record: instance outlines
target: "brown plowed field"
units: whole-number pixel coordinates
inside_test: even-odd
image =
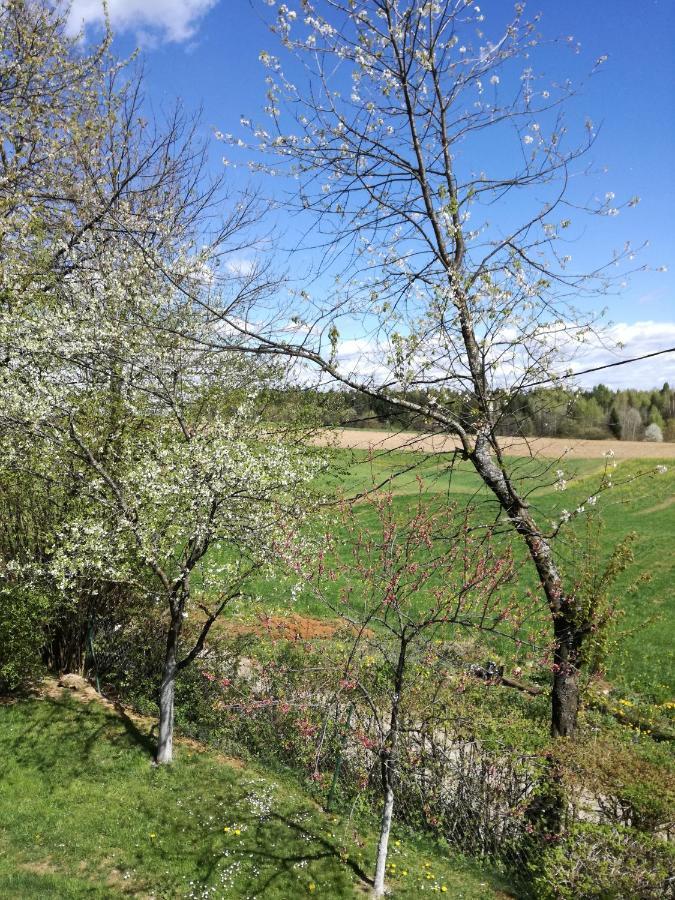
[[[591,440],[555,438],[528,438],[502,437],[501,442],[503,450],[509,456],[541,456],[555,459],[561,457],[584,459],[601,458],[609,449],[613,450],[617,460],[640,459],[675,459],[675,443],[668,443]],[[394,432],[359,429],[327,430],[315,439],[315,443],[349,449],[372,449],[376,451],[395,449],[429,452],[448,452],[460,446],[458,440],[450,436],[434,435],[412,432]]]

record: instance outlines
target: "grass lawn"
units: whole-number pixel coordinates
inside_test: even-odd
[[[65,692],[58,696],[0,704],[0,898],[108,898],[122,896],[165,898],[234,898],[259,897],[281,900],[312,896],[334,899],[364,896],[373,864],[376,833],[324,813],[293,779],[271,774],[179,742],[176,763],[169,769],[150,766],[151,739],[145,727],[95,703],[84,704]],[[393,898],[411,898],[434,893],[469,900],[507,897],[494,875],[444,851],[430,841],[396,832],[390,858],[397,874],[390,879]]]

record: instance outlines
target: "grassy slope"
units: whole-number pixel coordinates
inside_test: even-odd
[[[675,468],[671,464],[666,475],[646,475],[630,481],[639,472],[653,472],[658,460],[622,462],[611,472],[616,486],[601,497],[597,507],[604,521],[603,548],[606,554],[629,532],[636,531],[635,565],[618,580],[615,591],[624,614],[619,629],[626,633],[608,664],[608,678],[621,690],[662,704],[675,695],[675,672],[672,636],[675,625],[675,589],[672,542],[675,531]],[[495,517],[496,505],[468,463],[459,463],[450,471],[451,456],[401,452],[381,453],[371,459],[365,451],[334,451],[335,468],[321,486],[328,492],[350,496],[385,480],[390,474],[411,469],[391,482],[397,504],[403,511],[417,499],[418,476],[424,480],[424,489],[435,495],[445,495],[458,503],[477,503],[485,522]],[[597,490],[604,467],[604,460],[544,461],[535,465],[523,458],[510,461],[517,469],[526,490],[536,489],[530,499],[542,522],[559,518],[562,509],[572,510]],[[267,607],[284,606],[286,592],[280,591],[278,578],[272,583],[262,581],[256,586]],[[296,606],[298,612],[319,616],[327,614],[314,599],[304,596]],[[637,595],[628,596],[625,589],[643,572],[651,574],[651,582],[641,585]],[[557,467],[564,468],[569,487],[561,493],[552,488]],[[524,565],[521,585],[536,587],[535,577],[529,565]],[[562,560],[568,556],[564,530],[557,541]],[[542,464],[549,470],[541,474]]]
[[[280,900],[313,895],[334,899],[363,896],[365,871],[371,867],[376,843],[373,831],[356,833],[348,824],[323,813],[294,781],[227,761],[215,754],[179,745],[177,762],[171,769],[150,767],[150,737],[130,721],[96,704],[84,704],[64,694],[60,697],[0,705],[0,896],[4,898],[109,898],[126,895],[151,897],[240,898],[254,896]],[[422,841],[400,834],[390,856],[400,876],[392,880],[394,898],[411,898],[446,887],[445,896],[478,900],[503,896],[492,877]]]

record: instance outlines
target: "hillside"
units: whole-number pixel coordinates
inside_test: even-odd
[[[376,843],[373,831],[325,814],[294,780],[218,754],[192,742],[180,741],[176,766],[169,769],[151,767],[150,721],[97,702],[84,702],[93,691],[72,693],[53,684],[42,696],[0,704],[0,895],[4,898],[107,898],[129,896],[152,898],[230,898],[261,897],[277,900],[314,895],[334,899],[364,896]],[[508,897],[492,876],[416,838],[400,832],[392,849],[391,880],[396,898],[416,898],[421,891],[474,900]]]
[[[620,456],[621,441],[616,443],[616,457],[610,461],[602,456],[604,442],[585,442],[597,448],[592,456],[578,457],[572,454],[563,460],[513,458],[515,476],[535,489],[530,501],[545,521],[555,522],[566,509],[572,510],[597,493],[606,467],[612,472],[613,488],[601,494],[595,507],[589,507],[600,519],[600,560],[606,560],[619,542],[632,532],[634,561],[618,578],[613,592],[620,614],[613,632],[614,639],[607,661],[607,677],[622,695],[658,704],[670,704],[675,686],[671,635],[675,622],[671,537],[675,528],[675,467],[665,455],[652,458],[634,457],[624,443],[625,457]],[[336,432],[337,438],[351,441],[353,435],[364,435],[373,449],[333,449],[331,471],[321,486],[327,493],[353,497],[382,484],[392,491],[396,505],[404,515],[415,507],[422,478],[426,500],[430,503],[444,498],[461,506],[472,503],[486,522],[498,513],[494,500],[468,462],[456,462],[437,445],[434,452],[411,452],[413,448],[424,451],[426,437],[419,436],[421,443],[394,450],[390,448],[410,435],[387,435],[383,432]],[[570,544],[570,534],[582,534],[588,516],[580,516],[559,535],[556,546],[561,562],[573,569],[574,544]],[[280,605],[278,584],[261,580],[256,589],[266,602],[266,611],[285,608],[285,601]],[[294,610],[320,618],[327,613],[311,595],[299,595]],[[520,585],[536,589],[535,575],[530,565],[523,566]],[[345,561],[349,558],[351,538],[335,526]],[[556,489],[555,469],[563,468],[568,485],[563,493]],[[367,528],[369,512],[358,504],[359,521]],[[641,451],[652,445],[661,453],[671,445],[634,444]],[[522,558],[522,547],[514,541],[514,552]],[[656,465],[665,464],[666,471],[656,475]],[[546,622],[546,612],[542,605],[541,621]],[[374,437],[383,443],[371,444]]]

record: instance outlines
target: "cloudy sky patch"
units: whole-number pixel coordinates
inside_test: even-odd
[[[201,20],[205,14],[215,6],[218,0],[108,0],[108,9],[111,25],[115,32],[132,32],[144,43],[155,41],[178,43],[187,41],[194,37]],[[103,5],[100,0],[73,0],[70,13],[70,23],[72,31],[77,32],[80,28],[104,24]]]
[[[618,322],[607,330],[604,345],[594,343],[578,349],[570,366],[575,371],[606,365],[621,360],[641,356],[675,346],[675,322],[640,321],[631,324]],[[612,388],[627,388],[648,389],[660,386],[666,381],[675,386],[675,352],[581,376],[577,383],[586,388],[602,382]]]
[[[589,343],[581,345],[571,339],[566,344],[558,334],[556,340],[561,362],[558,371],[562,373],[570,370],[577,372],[610,364],[670,348],[675,348],[675,322],[640,321],[632,324],[618,323],[604,330],[601,338],[589,339]],[[675,352],[636,362],[604,369],[567,380],[570,387],[576,384],[584,389],[602,383],[613,389],[648,389],[659,388],[667,381],[675,387]],[[342,372],[362,381],[377,384],[391,380],[391,371],[386,363],[387,350],[371,338],[357,338],[339,341],[337,358]],[[511,384],[522,375],[517,353],[515,358],[497,368],[494,375],[496,381]],[[436,374],[441,376],[443,369],[441,365]]]

